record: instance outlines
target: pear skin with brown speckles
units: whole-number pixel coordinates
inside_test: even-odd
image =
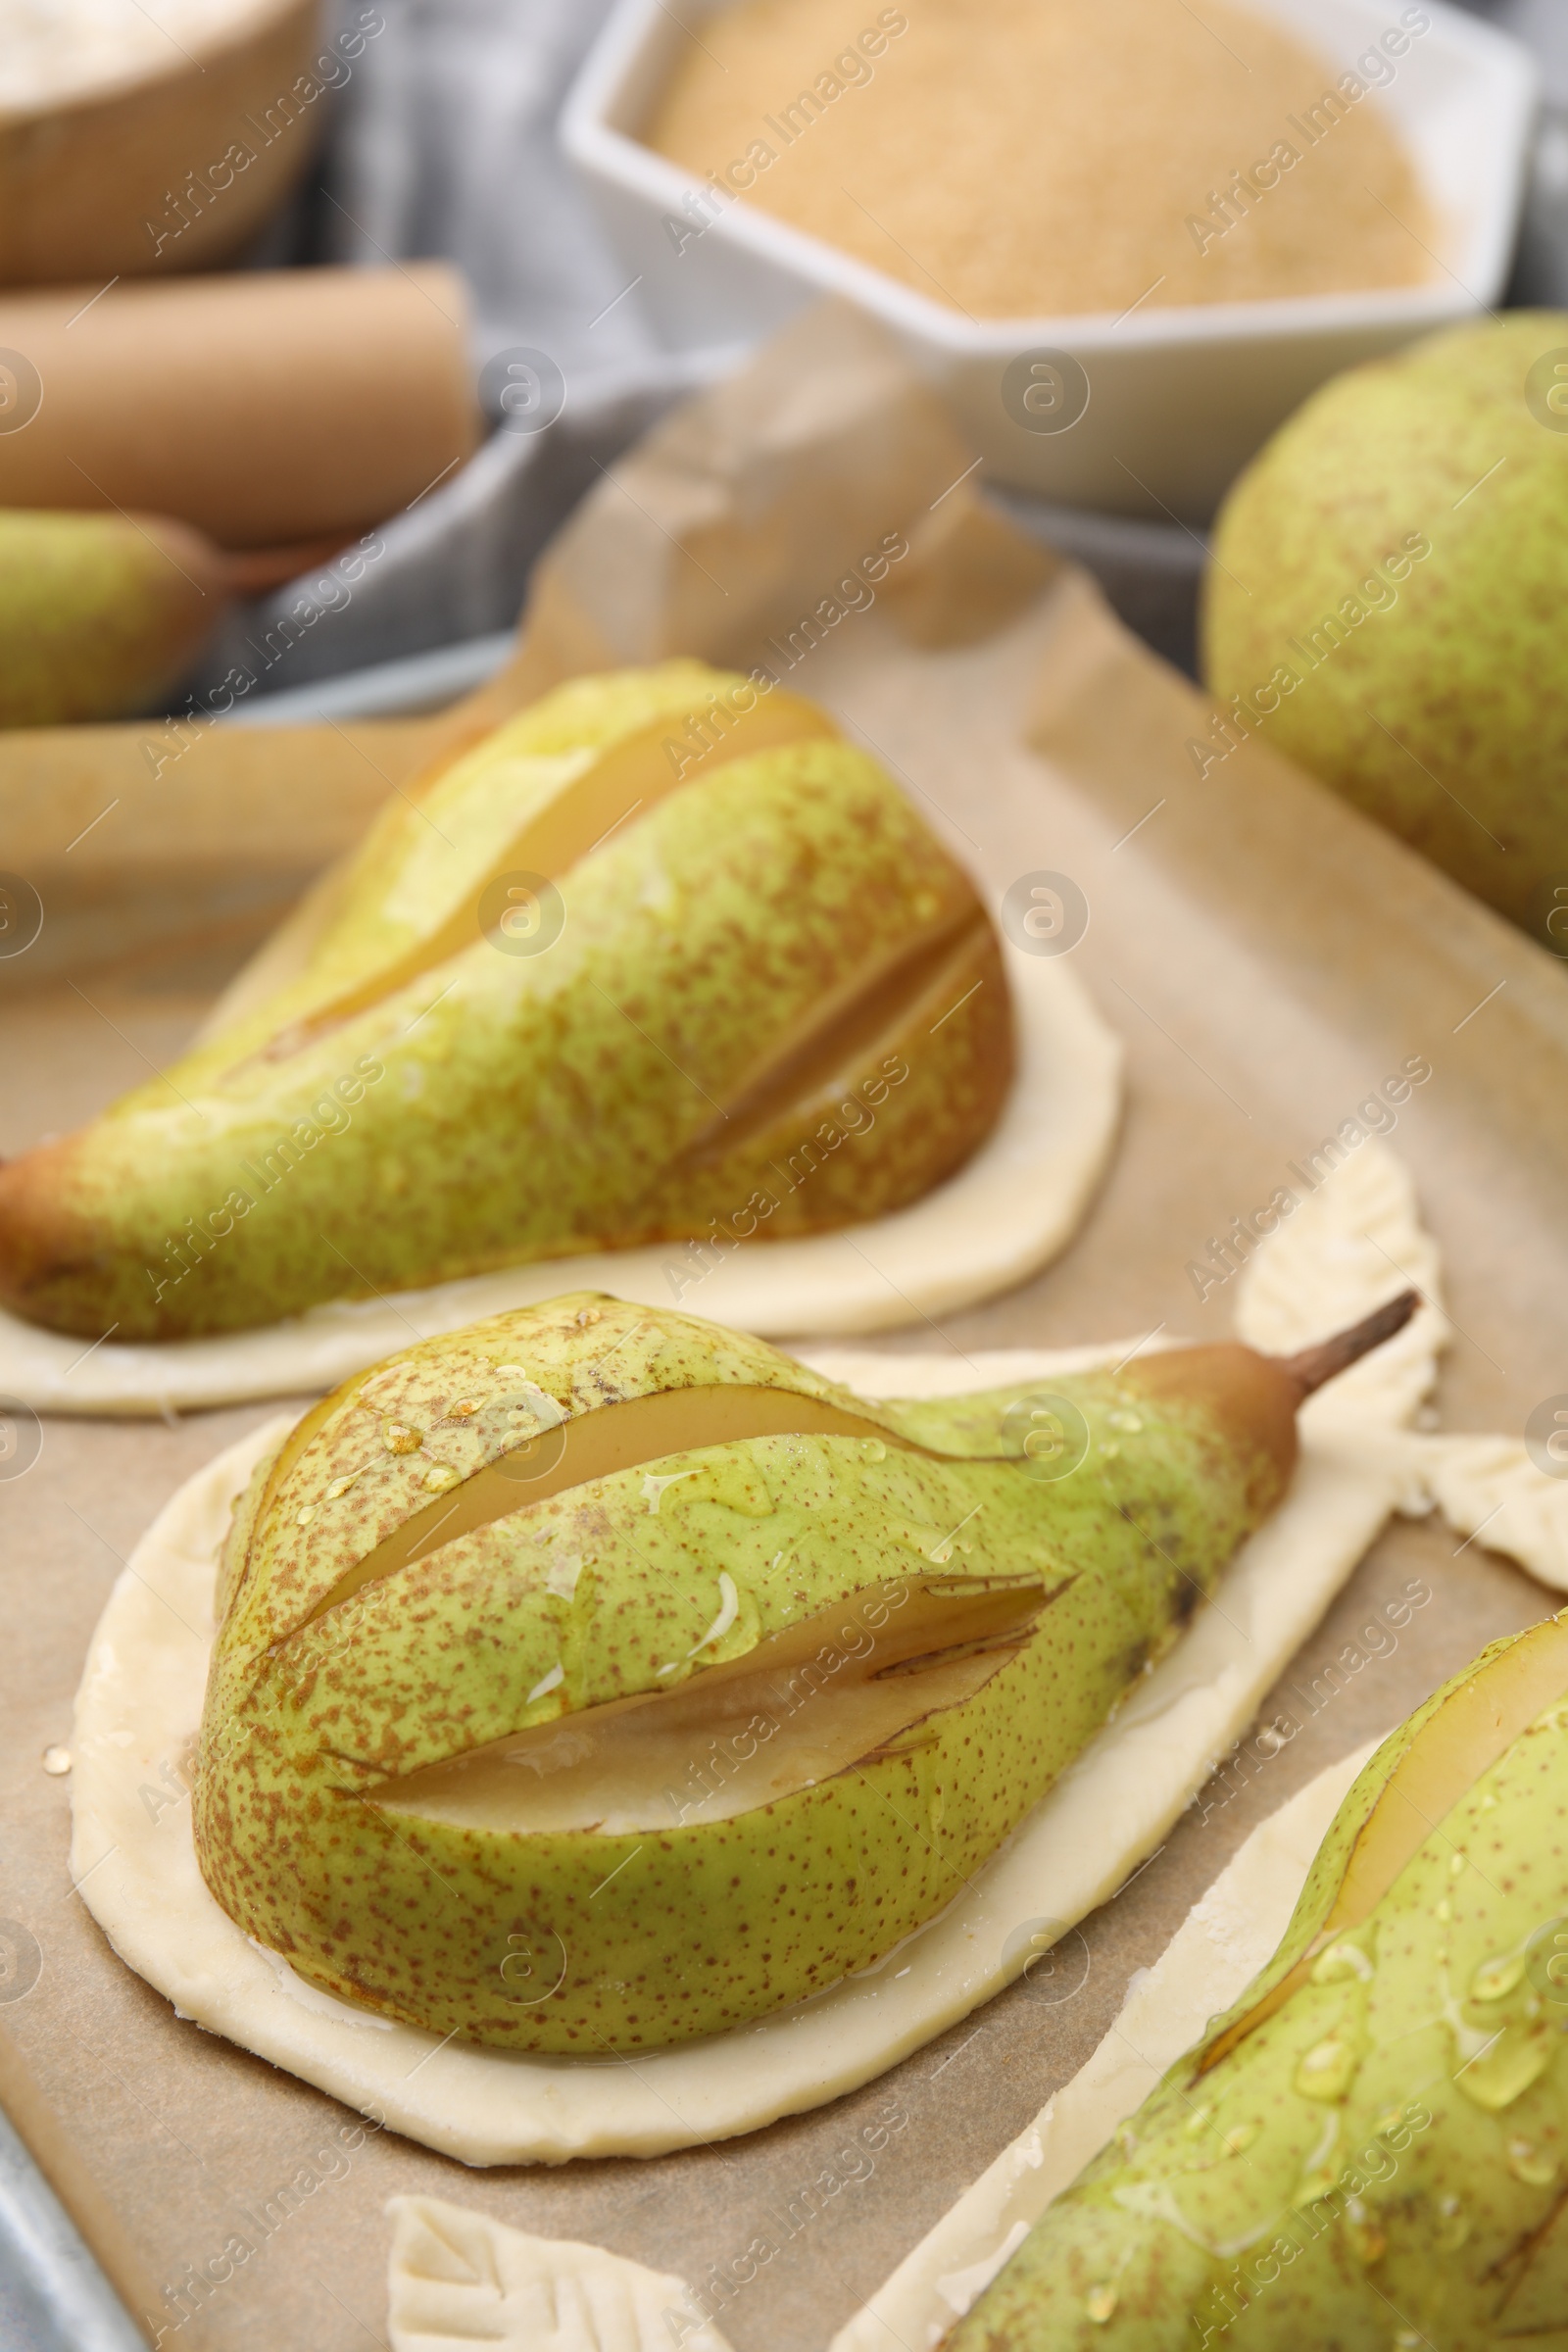
[[[1316,1857],[1284,1940],[1262,1973],[1047,2212],[945,2345],[950,2352],[1301,2352],[1500,2351],[1508,2345],[1557,2352],[1568,2342],[1568,1613],[1491,1646],[1384,1742],[1351,1788]]]
[[[1562,692],[1562,614],[1568,603],[1568,313],[1523,310],[1456,326],[1341,374],[1311,396],[1243,471],[1220,511],[1203,590],[1202,662],[1216,715],[1196,725],[1189,749],[1199,772],[1207,774],[1250,738],[1289,756],[1560,955],[1568,951],[1568,700]]]
[[[395,2019],[498,2047],[590,2054],[666,2046],[770,2015],[871,1964],[948,1906],[1182,1629],[1289,1481],[1298,1374],[1241,1348],[1176,1351],[1055,1382],[933,1400],[870,1404],[760,1341],[680,1315],[579,1293],[412,1347],[315,1406],[254,1475],[223,1557],[193,1815],[202,1874],[230,1918],[317,1985]]]
[[[181,1059],[82,1129],[0,1166],[0,1302],[55,1330],[126,1343],[243,1330],[329,1302],[416,1289],[529,1262],[666,1241],[808,1235],[873,1219],[914,1201],[961,1165],[993,1129],[1013,1077],[1012,1009],[999,944],[972,884],[882,768],[787,689],[679,661],[564,686],[389,806],[346,871],[326,888],[304,960]]]

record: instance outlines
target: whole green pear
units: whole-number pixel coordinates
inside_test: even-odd
[[[947,2342],[947,2352],[1177,2352],[1227,2345],[1239,2352],[1391,2352],[1401,2346],[1491,2352],[1519,2343],[1559,2352],[1568,2334],[1568,1612],[1492,1646],[1384,1742],[1351,1788],[1316,1858],[1281,1948],[1253,1984],[1051,2208]]]
[[[884,771],[798,697],[686,661],[564,686],[393,803],[324,897],[302,966],[210,1039],[84,1128],[0,1167],[0,1299],[19,1314],[82,1337],[149,1340],[246,1328],[333,1299],[396,1292],[548,1257],[694,1236],[732,1242],[828,1230],[903,1207],[951,1173],[991,1131],[1012,1078],[1011,1004],[997,939],[972,885]]]
[[[1189,749],[1203,773],[1246,733],[1288,755],[1560,955],[1568,954],[1568,700],[1563,693],[1562,614],[1568,606],[1568,313],[1519,312],[1447,330],[1336,377],[1297,411],[1240,476],[1219,512],[1203,587],[1201,663],[1219,717]]]
[[[227,597],[219,554],[201,534],[174,520],[154,516],[0,509],[0,726],[32,726],[119,717],[148,710],[179,678],[221,616]]]
[[[579,1293],[411,1348],[315,1406],[252,1478],[223,1556],[193,1810],[205,1883],[234,1922],[318,1986],[408,2023],[505,2048],[585,2052],[674,2044],[773,2012],[871,1964],[952,1901],[1176,1636],[1289,1481],[1299,1398],[1407,1312],[1401,1300],[1339,1348],[1279,1363],[1237,1346],[1175,1350],[1062,1380],[1049,1399],[1026,1388],[917,1403],[869,1404],[757,1340],[680,1315]]]

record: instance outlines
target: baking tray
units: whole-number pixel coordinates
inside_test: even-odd
[[[1544,1616],[1550,1597],[1519,1571],[1432,1523],[1392,1526],[1261,1713],[1291,1706],[1304,1727],[1271,1761],[1232,1758],[1120,1897],[1083,1925],[1083,1980],[1059,2002],[1022,1983],[862,2092],[743,2139],[649,2161],[474,2172],[373,2130],[344,2158],[314,2164],[347,2115],[329,2099],[178,2018],[111,1953],[66,1875],[69,1780],[43,1770],[45,1748],[69,1740],[71,1698],[93,1623],[122,1559],[172,1487],[271,1406],[145,1426],[50,1421],[36,1466],[0,1486],[0,1550],[9,1632],[0,1746],[11,1797],[5,1908],[36,1955],[0,2012],[12,2113],[69,2211],[149,2337],[203,2347],[296,2344],[326,2352],[385,2341],[386,2196],[426,2190],[546,2235],[590,2239],[697,2283],[764,2235],[777,2250],[722,2315],[735,2352],[820,2352],[834,2330],[1083,2060],[1115,2015],[1132,1971],[1151,1962],[1249,1829],[1324,1764],[1389,1727],[1488,1640]],[[801,683],[895,763],[994,897],[1015,875],[1047,868],[1074,876],[1092,907],[1079,965],[1130,1049],[1130,1100],[1121,1153],[1080,1240],[1053,1269],[1008,1298],[890,1341],[916,1349],[1073,1343],[1154,1329],[1219,1338],[1230,1324],[1224,1285],[1200,1305],[1186,1266],[1411,1054],[1434,1065],[1395,1135],[1445,1252],[1457,1340],[1443,1382],[1445,1426],[1518,1432],[1533,1404],[1568,1388],[1558,1301],[1568,1293],[1568,977],[1545,956],[1323,791],[1250,745],[1199,782],[1187,742],[1207,724],[1201,698],[1120,628],[1085,576],[1064,567],[1031,607],[978,642],[918,649],[894,613],[877,609],[818,647]],[[81,956],[9,987],[0,1152],[71,1124],[177,1050],[271,912],[266,893],[242,905],[247,872],[278,873],[254,806],[208,804],[188,869],[178,827],[166,827],[166,930],[118,952],[81,930]],[[1391,1649],[1328,1679],[1325,1669],[1412,1579],[1430,1593]],[[179,2284],[237,2230],[260,2243],[201,2303],[179,2302]],[[360,786],[312,811],[317,858],[364,823]],[[886,2135],[870,2167],[843,2153],[864,2126]],[[115,877],[106,865],[92,885],[110,920]],[[181,923],[181,873],[206,877]]]

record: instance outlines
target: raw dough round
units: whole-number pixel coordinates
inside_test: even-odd
[[[745,2132],[830,2100],[871,2080],[1000,1991],[1029,1961],[1032,1925],[1076,1923],[1108,1897],[1156,1846],[1344,1584],[1393,1509],[1431,1507],[1412,1450],[1442,1444],[1399,1429],[1431,1382],[1444,1326],[1438,1309],[1423,1310],[1424,1357],[1363,1395],[1355,1430],[1306,1431],[1300,1467],[1285,1503],[1246,1546],[1187,1634],[955,1904],[873,1969],[742,2032],[623,2061],[500,2053],[378,2020],[305,1985],[281,1960],[248,1941],[209,1893],[197,1869],[181,1774],[200,1721],[217,1557],[233,1496],[280,1423],[259,1429],[185,1484],[150,1530],[116,1585],[93,1641],[77,1703],[72,1874],[119,1953],[186,2015],[430,2146],[475,2165],[659,2153]],[[1345,1293],[1346,1245],[1380,1203],[1402,1263],[1427,1250],[1405,1171],[1370,1147],[1331,1180],[1332,1198],[1298,1237],[1288,1227],[1273,1247],[1270,1282],[1286,1323],[1306,1330],[1320,1315],[1326,1279],[1340,1319],[1365,1310],[1390,1289],[1386,1263],[1365,1264],[1356,1297]],[[817,1357],[868,1394],[958,1392],[1127,1355],[1123,1348],[949,1357]]]

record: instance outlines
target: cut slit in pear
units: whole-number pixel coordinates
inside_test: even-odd
[[[759,1643],[741,1659],[708,1668],[665,1694],[642,1694],[538,1725],[369,1791],[366,1800],[389,1812],[484,1832],[630,1834],[722,1821],[783,1799],[882,1754],[932,1716],[971,1699],[1029,1638],[1041,1613],[1073,1580],[1047,1589],[1037,1577],[956,1580],[923,1577],[864,1590],[851,1600]]]
[[[831,1401],[780,1388],[735,1384],[672,1389],[590,1410],[545,1429],[413,1514],[341,1577],[305,1622],[313,1623],[370,1584],[459,1538],[571,1488],[673,1455],[761,1436],[843,1435],[911,1451],[923,1451],[876,1421],[853,1413]]]
[[[831,999],[816,1008],[806,1034],[784,1042],[666,1171],[671,1177],[713,1166],[791,1114],[821,1097],[832,1083],[853,1083],[857,1064],[870,1063],[878,1047],[891,1044],[903,1030],[911,1005],[951,974],[953,986],[975,965],[996,958],[994,935],[983,908],[972,901],[947,912],[940,928],[901,950],[880,972],[858,973]]]
[[[725,725],[712,727],[712,740],[698,751],[681,741],[679,762],[669,757],[676,721],[666,714],[607,747],[511,839],[443,923],[376,972],[278,1033],[260,1051],[259,1059],[281,1060],[302,1051],[318,1038],[474,944],[480,935],[475,908],[485,889],[504,875],[522,873],[557,880],[635,813],[648,809],[687,783],[741,759],[809,740],[838,740],[838,731],[824,714],[805,700],[776,689],[744,713],[725,713]]]
[[[1323,1924],[1295,1967],[1204,2052],[1198,2072],[1203,2075],[1276,2012],[1307,1979],[1314,1960],[1331,1941],[1362,1925],[1444,1819],[1547,1706],[1568,1692],[1568,1618],[1545,1619],[1458,1686],[1424,1725],[1394,1769],[1354,1840],[1335,1900]]]

